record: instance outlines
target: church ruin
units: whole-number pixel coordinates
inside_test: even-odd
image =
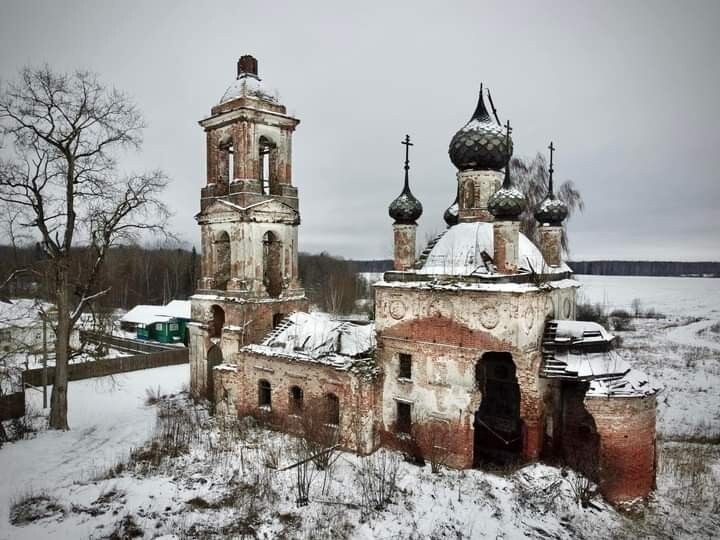
[[[655,480],[655,397],[657,389],[613,350],[613,336],[596,323],[574,321],[578,283],[562,259],[561,232],[568,208],[554,195],[552,144],[547,197],[534,212],[539,224],[539,247],[521,232],[519,217],[526,205],[525,197],[515,186],[508,166],[512,151],[511,127],[488,114],[482,89],[473,117],[450,141],[449,156],[457,170],[456,199],[444,216],[448,228],[417,254],[416,229],[423,208],[410,189],[408,136],[405,140],[405,172],[402,193],[389,205],[394,237],[394,266],[375,286],[375,322],[366,324],[336,320],[319,313],[308,313],[308,303],[298,278],[297,233],[300,220],[297,191],[291,177],[291,140],[298,122],[261,84],[255,59],[246,55],[239,60],[237,78],[208,117],[200,122],[207,135],[207,184],[201,191],[202,275],[193,299],[190,330],[191,390],[195,396],[208,396],[222,414],[256,416],[281,429],[297,433],[314,404],[320,404],[324,428],[332,430],[343,448],[366,454],[382,446],[401,449],[420,458],[441,453],[444,464],[467,469],[488,462],[529,462],[542,459],[565,462],[595,479],[608,500],[619,502],[649,495]]]

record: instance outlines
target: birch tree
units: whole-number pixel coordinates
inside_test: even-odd
[[[95,74],[83,70],[68,74],[58,73],[45,66],[20,70],[19,79],[0,88],[0,200],[22,209],[27,218],[24,226],[31,230],[44,253],[43,271],[48,281],[48,296],[56,311],[53,322],[56,361],[49,424],[54,429],[69,429],[67,418],[67,382],[71,335],[82,314],[92,302],[106,293],[98,284],[108,251],[115,245],[135,239],[145,231],[162,231],[169,213],[159,197],[167,182],[167,176],[159,170],[124,176],[119,170],[117,160],[120,151],[138,150],[142,141],[143,118],[136,106],[126,94],[102,84]],[[83,264],[80,272],[73,258],[78,250],[92,255],[89,263]]]

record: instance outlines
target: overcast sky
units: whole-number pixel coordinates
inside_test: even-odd
[[[58,70],[91,68],[108,84],[129,92],[143,111],[148,124],[142,155],[126,163],[127,167],[163,168],[172,179],[166,198],[174,214],[171,226],[187,241],[199,244],[199,229],[194,220],[205,175],[205,139],[197,121],[207,116],[234,78],[237,58],[245,53],[256,56],[265,85],[278,91],[282,101],[301,121],[294,138],[294,184],[300,188],[300,249],[312,252],[327,251],[350,258],[386,258],[392,254],[392,235],[387,206],[402,188],[403,136],[408,132],[415,142],[411,156],[411,187],[426,209],[420,221],[419,242],[444,228],[442,213],[455,197],[455,171],[447,155],[448,141],[473,113],[480,82],[490,87],[501,118],[512,120],[516,155],[530,156],[545,149],[552,138],[556,145],[556,178],[575,180],[587,209],[568,223],[573,259],[720,260],[720,128],[720,2],[606,2],[387,2],[241,2],[130,2],[21,1],[0,3],[0,78],[11,79],[22,65],[48,63]]]

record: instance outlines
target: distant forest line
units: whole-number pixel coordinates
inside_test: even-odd
[[[672,261],[636,261],[601,260],[597,261],[571,261],[567,263],[576,274],[631,276],[651,276],[664,277],[691,276],[720,277],[720,262],[694,262]],[[358,272],[384,272],[392,269],[393,263],[392,259],[382,259],[380,260],[357,260],[349,261],[356,267]]]

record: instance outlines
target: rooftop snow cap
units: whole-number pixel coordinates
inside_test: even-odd
[[[548,192],[545,198],[540,204],[535,212],[535,217],[538,222],[552,226],[560,226],[563,220],[567,218],[568,214],[568,206],[563,202],[555,197],[553,187],[553,155],[555,148],[552,141],[549,146],[550,152],[549,178],[548,185]]]
[[[460,171],[473,170],[500,170],[504,166],[507,154],[512,154],[512,140],[506,138],[499,123],[491,118],[485,106],[482,85],[481,85],[477,107],[470,121],[453,136],[449,148],[449,155],[452,162]]]
[[[412,144],[408,134],[402,143],[406,148],[404,187],[401,193],[389,206],[389,216],[394,219],[396,224],[415,224],[417,219],[422,215],[423,208],[420,202],[411,192],[409,186],[409,148]]]
[[[488,201],[488,208],[490,212],[496,219],[503,220],[517,220],[527,204],[524,195],[517,189],[513,185],[510,174],[510,163],[511,151],[506,154],[505,173],[504,180],[501,188],[492,195]],[[506,125],[506,137],[509,142],[511,129],[509,120]],[[511,142],[506,147],[511,147]]]
[[[278,103],[278,97],[266,89],[258,75],[258,62],[252,55],[244,55],[237,61],[237,76],[235,81],[231,84],[223,95],[220,101],[221,104],[236,98],[247,97],[264,100],[274,103]]]

